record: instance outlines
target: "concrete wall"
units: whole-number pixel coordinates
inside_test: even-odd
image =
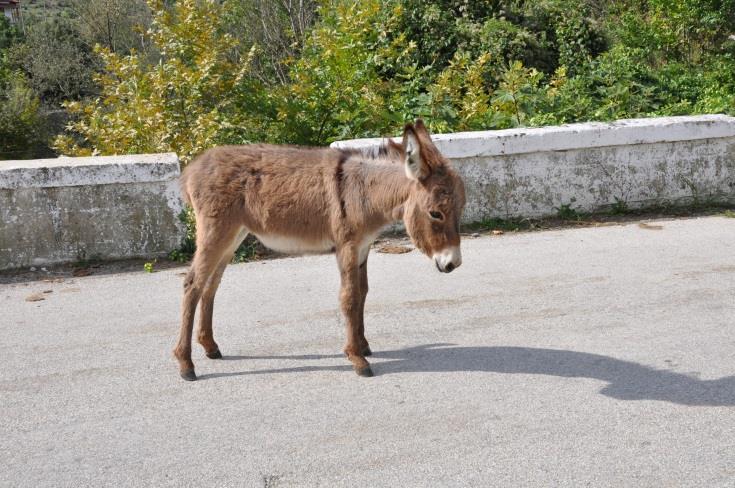
[[[493,217],[554,215],[563,204],[581,211],[600,211],[622,201],[630,208],[664,204],[684,204],[696,201],[735,202],[735,118],[715,115],[711,116],[624,120],[609,124],[591,123],[556,127],[434,135],[435,143],[464,177],[469,198],[463,220],[471,222]],[[178,187],[179,163],[175,154],[57,159],[30,161],[0,161],[0,269],[100,258],[109,259],[163,255],[178,247],[184,232],[178,219],[182,206]],[[336,142],[335,147],[372,147],[381,143],[381,138]]]
[[[436,145],[464,177],[469,197],[463,220],[470,222],[496,217],[555,215],[563,204],[575,209],[588,212],[604,210],[620,201],[633,208],[665,204],[686,204],[694,201],[735,202],[735,118],[719,115],[623,120],[612,123],[588,123],[542,128],[473,132],[433,135]],[[333,147],[373,147],[381,143],[381,138],[334,142]]]
[[[180,245],[183,232],[178,216],[182,208],[178,189],[179,163],[176,154],[52,159],[24,161],[0,161],[0,269],[6,269],[98,258],[109,259],[164,255]]]

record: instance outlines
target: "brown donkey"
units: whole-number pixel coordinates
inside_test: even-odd
[[[196,377],[191,355],[192,329],[197,302],[201,302],[198,340],[211,360],[223,357],[212,333],[213,301],[224,270],[245,237],[252,232],[265,246],[281,252],[294,253],[336,252],[341,278],[340,300],[347,327],[347,342],[344,351],[359,376],[373,376],[365,357],[372,353],[364,334],[363,311],[368,288],[367,259],[371,244],[387,224],[402,218],[413,242],[423,253],[432,258],[440,271],[449,273],[461,264],[459,224],[465,201],[464,183],[434,145],[422,121],[405,126],[402,144],[389,141],[378,150],[370,153],[351,150],[259,145],[220,147],[206,151],[186,168],[181,178],[183,194],[194,210],[197,224],[197,250],[184,283],[182,320],[179,339],[174,351],[183,379],[193,381]]]

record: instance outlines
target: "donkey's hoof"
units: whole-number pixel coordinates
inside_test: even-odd
[[[362,352],[363,356],[372,356],[372,352],[369,346],[366,346],[363,350]]]
[[[372,370],[370,366],[365,367],[360,369],[356,369],[357,376],[358,375],[362,377],[373,377],[374,375]]]
[[[197,377],[194,369],[186,369],[188,370],[181,371],[180,374],[183,379],[187,381],[196,381]]]
[[[216,350],[212,352],[207,352],[206,355],[209,359],[222,359],[223,356],[222,355],[219,349]]]

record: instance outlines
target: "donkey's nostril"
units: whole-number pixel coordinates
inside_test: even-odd
[[[455,265],[452,263],[448,263],[445,268],[445,272],[449,273],[455,269]]]

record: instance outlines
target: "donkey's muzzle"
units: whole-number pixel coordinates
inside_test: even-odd
[[[458,246],[453,246],[442,251],[434,255],[433,257],[436,266],[438,270],[444,273],[448,273],[459,267],[462,262],[461,252]]]

